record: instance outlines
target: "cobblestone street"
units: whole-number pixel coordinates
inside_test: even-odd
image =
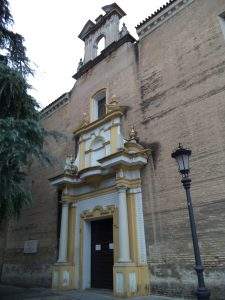
[[[0,300],[21,300],[26,299],[39,300],[43,299],[48,300],[79,300],[111,300],[115,299],[119,300],[123,298],[113,297],[111,292],[104,290],[99,291],[99,290],[78,291],[74,291],[57,292],[50,289],[42,288],[25,288],[6,285],[0,285]],[[135,297],[131,299],[136,300],[174,300],[172,299],[180,300],[184,300],[184,298],[173,298],[157,296],[149,296],[147,297]]]

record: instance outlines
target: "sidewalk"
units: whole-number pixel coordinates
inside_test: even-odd
[[[6,285],[0,285],[0,299],[3,300],[25,300],[23,299],[30,300],[71,300],[121,300],[122,298],[113,297],[112,293],[110,291],[102,290],[97,290],[75,291],[76,290],[60,292],[45,288],[25,288]],[[136,300],[185,300],[182,298],[173,298],[158,296],[148,296],[144,297],[134,297],[129,299]]]

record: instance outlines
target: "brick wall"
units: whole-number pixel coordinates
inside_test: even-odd
[[[152,275],[152,291],[160,293],[192,295],[196,284],[196,276],[193,271],[193,252],[185,195],[182,189],[175,162],[170,157],[173,148],[180,142],[192,149],[191,166],[193,205],[194,204],[199,235],[200,245],[206,268],[206,284],[213,289],[212,299],[224,299],[224,276],[225,240],[221,237],[224,235],[225,177],[225,154],[224,150],[225,142],[224,128],[225,120],[224,82],[225,76],[225,43],[220,26],[218,16],[225,8],[225,1],[197,0],[187,7],[150,34],[139,41],[139,71],[141,98],[140,107],[142,117],[138,126],[141,140],[152,145],[154,149],[153,159],[143,173],[144,209],[149,264]]]

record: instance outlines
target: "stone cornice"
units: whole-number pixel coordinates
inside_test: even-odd
[[[70,98],[70,93],[68,92],[66,93],[65,93],[58,98],[47,106],[41,110],[40,115],[41,113],[41,118],[43,119],[49,116],[50,115],[59,108],[65,105],[69,102]]]
[[[195,0],[171,0],[171,1],[164,5],[154,13],[143,21],[138,25],[136,26],[136,30],[138,35],[140,39],[147,35],[163,24],[166,21],[175,15],[179,12],[184,8],[193,2]]]
[[[101,52],[102,53],[92,60],[90,60],[80,68],[78,72],[75,74],[73,76],[74,79],[78,79],[96,65],[103,60],[109,55],[113,52],[117,50],[119,47],[125,43],[129,42],[133,43],[136,41],[134,37],[133,37],[128,33],[117,41],[116,41],[112,43],[106,48]]]
[[[104,162],[109,160],[115,158],[123,156],[128,158],[131,159],[135,158],[136,157],[142,157],[146,159],[147,158],[147,154],[149,151],[149,149],[144,149],[135,153],[129,153],[126,149],[122,149],[114,153],[104,157],[98,160],[100,163],[104,163]]]
[[[73,135],[79,136],[82,134],[86,133],[91,130],[92,130],[113,119],[114,118],[118,117],[123,116],[126,111],[129,108],[124,106],[119,106],[116,110],[111,112],[107,114],[102,118],[88,124],[83,127],[80,127],[76,129],[73,133],[75,134]]]

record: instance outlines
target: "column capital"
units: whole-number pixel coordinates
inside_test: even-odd
[[[119,193],[123,193],[127,191],[128,187],[127,189],[127,186],[123,185],[117,185],[116,187]]]
[[[128,191],[129,194],[135,194],[142,193],[142,191],[141,187],[136,187],[138,188],[129,188]]]
[[[62,202],[69,202],[73,201],[74,197],[75,196],[71,195],[65,194],[66,195],[62,195],[61,200],[62,198]]]
[[[70,203],[68,201],[62,200],[61,202],[63,207],[68,207]]]

